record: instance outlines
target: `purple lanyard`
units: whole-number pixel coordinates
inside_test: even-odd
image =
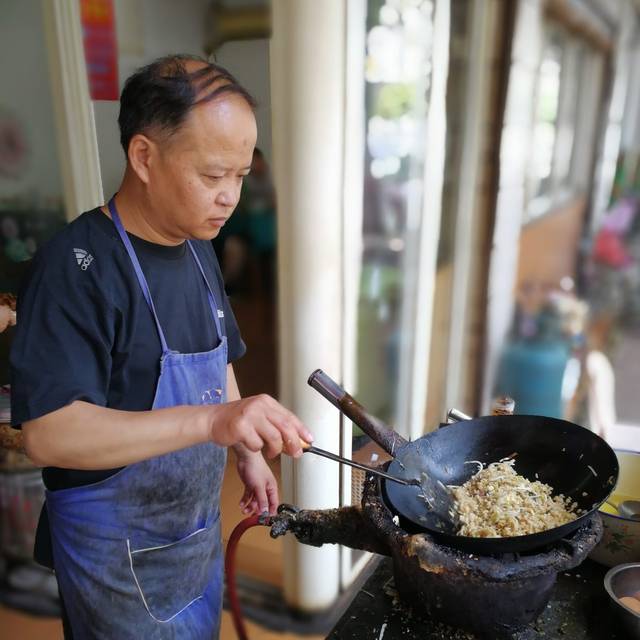
[[[123,226],[115,204],[115,196],[108,202],[108,207],[113,221],[133,265],[135,273],[146,301],[153,315],[159,335],[163,351],[163,354],[171,351],[168,347],[151,295],[146,279],[134,249],[128,235]],[[206,285],[209,304],[214,320],[218,337],[222,341],[223,334],[218,310],[216,303],[215,297],[206,276],[200,260],[194,248],[188,239],[187,244],[197,265]]]

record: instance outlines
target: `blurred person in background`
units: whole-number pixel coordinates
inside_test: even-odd
[[[207,61],[185,56],[169,56],[140,69],[128,79],[121,94],[119,124],[127,163],[120,189],[108,204],[80,215],[38,253],[18,300],[20,319],[12,349],[12,422],[22,426],[27,453],[42,468],[47,492],[36,541],[36,560],[55,569],[61,596],[65,637],[81,639],[173,638],[207,640],[218,635],[222,596],[222,559],[219,500],[228,446],[234,447],[245,491],[240,504],[245,513],[273,512],[279,502],[277,484],[261,453],[301,455],[300,439],[313,439],[300,420],[268,395],[241,399],[231,365],[246,350],[227,298],[211,242],[231,216],[239,198],[243,179],[250,170],[256,137],[253,99],[228,71]]]
[[[214,240],[214,247],[222,266],[225,282],[230,289],[240,290],[249,288],[249,278],[253,289],[260,288],[268,294],[273,293],[275,281],[276,213],[276,204],[275,191],[270,170],[264,154],[259,148],[254,148],[251,170],[244,180],[239,202],[231,224],[227,225]]]
[[[256,262],[259,280],[264,290],[268,293],[273,292],[275,277],[276,213],[275,192],[270,170],[263,153],[257,148],[253,152],[252,168],[243,188],[240,204],[246,212],[247,220],[247,227],[251,250]]]

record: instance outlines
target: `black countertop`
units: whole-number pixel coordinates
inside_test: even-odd
[[[536,621],[512,636],[513,640],[623,640],[627,637],[614,621],[608,597],[602,584],[607,568],[588,560],[574,570],[559,574],[551,599],[545,610]],[[331,640],[419,640],[475,640],[476,636],[461,630],[455,629],[414,613],[405,605],[399,602],[393,579],[391,559],[385,558],[359,592],[347,610],[327,638]]]

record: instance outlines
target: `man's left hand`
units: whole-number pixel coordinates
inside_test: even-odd
[[[236,450],[238,458],[237,463],[238,473],[246,488],[240,503],[240,508],[244,514],[249,515],[264,513],[275,514],[279,503],[279,498],[277,482],[272,472],[261,453],[254,453],[247,450],[241,451]]]

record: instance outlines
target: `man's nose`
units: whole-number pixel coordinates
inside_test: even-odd
[[[231,207],[235,206],[238,200],[238,194],[229,190],[223,190],[218,194],[217,201],[221,206]]]

